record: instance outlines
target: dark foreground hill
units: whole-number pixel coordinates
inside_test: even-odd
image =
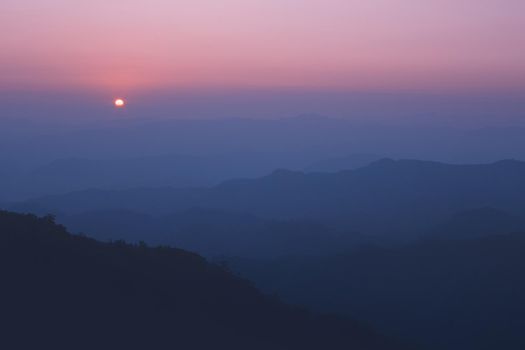
[[[390,342],[365,327],[335,316],[322,316],[284,305],[261,294],[247,282],[208,262],[193,253],[171,248],[149,248],[143,245],[133,246],[121,242],[101,243],[91,239],[68,234],[63,227],[56,225],[51,217],[40,218],[30,215],[15,214],[1,211],[0,216],[0,236],[1,314],[2,334],[0,347],[4,349],[84,349],[291,349],[397,349]]]
[[[525,320],[525,234],[497,234],[492,236],[465,240],[433,240],[396,248],[378,248],[370,247],[350,254],[319,258],[291,258],[273,262],[233,261],[231,267],[256,282],[258,286],[269,292],[276,293],[288,301],[325,311],[336,310],[368,321],[381,331],[403,337],[411,337],[430,349],[463,350],[467,349],[486,350],[500,349],[513,350],[525,349],[525,335],[523,331]]]

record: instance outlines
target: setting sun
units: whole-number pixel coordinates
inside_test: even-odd
[[[120,99],[116,99],[114,102],[114,105],[117,107],[124,107],[125,103],[125,101],[124,100],[119,98]]]

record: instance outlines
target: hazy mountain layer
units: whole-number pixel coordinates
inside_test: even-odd
[[[431,229],[457,212],[488,206],[507,211],[513,215],[522,215],[525,211],[525,162],[509,160],[489,164],[473,165],[455,165],[424,161],[406,160],[396,161],[385,159],[359,169],[334,173],[305,173],[280,170],[261,178],[248,180],[232,180],[210,188],[187,189],[161,188],[145,188],[116,191],[102,190],[87,190],[59,196],[47,196],[16,205],[12,209],[22,211],[65,213],[78,213],[97,210],[128,210],[156,215],[167,214],[196,207],[253,214],[263,218],[282,219],[305,219],[317,221],[332,227],[369,234],[388,234],[396,236],[415,236]]]
[[[398,248],[368,248],[349,254],[320,258],[292,258],[275,261],[263,261],[231,259],[231,267],[242,275],[255,281],[257,286],[270,293],[277,293],[287,301],[304,305],[325,311],[334,311],[353,315],[369,322],[384,332],[417,340],[427,348],[453,350],[476,349],[490,350],[500,348],[517,350],[525,348],[525,338],[522,327],[525,317],[525,234],[506,234],[468,240],[438,241],[429,241]]]

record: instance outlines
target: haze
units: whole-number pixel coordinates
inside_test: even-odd
[[[3,345],[7,349],[92,349],[345,350],[525,350],[525,106],[525,0],[0,0],[0,302]]]
[[[0,6],[0,29],[4,34],[0,39],[1,89],[51,88],[60,90],[74,87],[94,92],[127,94],[152,89],[185,88],[197,89],[225,87],[243,88],[254,87],[331,88],[361,90],[437,90],[441,91],[520,90],[524,88],[525,50],[522,34],[525,26],[525,4],[518,0],[426,0],[377,0],[367,1],[345,0],[280,0],[258,1],[232,0],[154,1],[94,0],[89,2],[17,0],[4,0]]]

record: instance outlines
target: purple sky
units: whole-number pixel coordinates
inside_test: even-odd
[[[170,89],[236,89],[249,88],[333,89],[359,91],[424,91],[452,93],[458,92],[525,91],[525,1],[519,0],[100,0],[81,1],[61,0],[1,0],[0,9],[0,90],[61,90],[73,88],[113,97]]]

